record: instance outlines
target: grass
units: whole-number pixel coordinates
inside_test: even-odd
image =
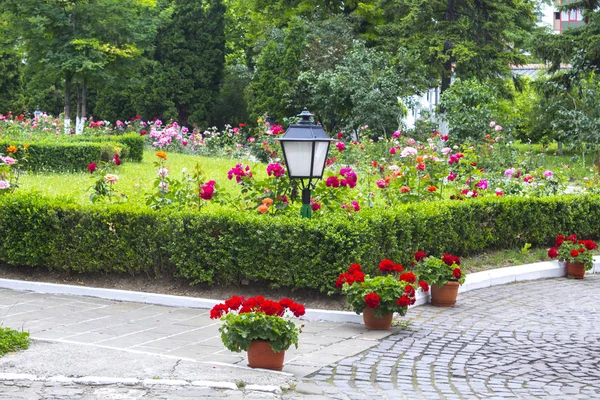
[[[547,169],[554,171],[562,167],[568,166],[569,174],[572,178],[579,179],[586,177],[590,177],[597,173],[599,162],[600,164],[598,152],[586,152],[578,151],[564,147],[562,155],[558,155],[558,146],[555,142],[548,145],[520,143],[516,143],[515,146],[521,153],[525,154],[529,152],[531,156],[540,158],[539,162]]]
[[[0,328],[0,356],[7,354],[5,353],[13,352],[19,350],[24,350],[28,348],[30,343],[29,334],[28,332],[20,332],[7,327],[5,328]]]
[[[549,260],[547,253],[547,248],[531,248],[524,252],[520,249],[513,249],[497,251],[488,251],[478,254],[465,257],[461,257],[461,268],[468,273],[478,272],[492,269],[526,264]]]
[[[90,188],[95,180],[88,172],[82,173],[52,173],[28,174],[21,177],[20,184],[20,190],[27,192],[36,192],[50,196],[60,196],[69,198],[78,203],[89,203]],[[119,180],[115,185],[115,189],[126,194],[130,202],[145,203],[145,196],[154,190],[153,185],[156,178],[156,168],[154,163],[157,159],[153,150],[145,150],[142,163],[125,162],[116,170]],[[214,179],[219,187],[230,193],[235,193],[235,180],[231,181],[227,180],[227,172],[240,160],[210,158],[184,154],[169,153],[166,165],[170,172],[170,176],[181,180],[183,168],[187,168],[188,173],[192,172],[198,162],[205,174],[206,180]],[[267,175],[263,164],[244,161],[243,164],[249,164],[254,174],[260,176]]]

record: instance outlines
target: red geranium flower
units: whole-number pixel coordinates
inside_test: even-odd
[[[259,311],[263,312],[267,315],[274,315],[283,316],[283,314],[285,310],[283,306],[282,307],[280,303],[270,300],[263,300],[260,305],[260,307]]]
[[[398,305],[402,307],[406,307],[406,306],[410,305],[411,301],[404,293],[397,301]]]
[[[598,246],[594,241],[590,240],[579,240],[578,243],[584,245],[587,250],[593,250],[598,248]]]
[[[562,235],[558,235],[556,239],[555,246],[556,247],[560,247],[560,244],[561,246],[563,242],[564,244],[565,237]]]
[[[305,306],[301,304],[297,303],[293,303],[289,308],[295,317],[300,317],[304,315],[305,313]]]
[[[573,244],[577,243],[577,236],[576,234],[573,234],[569,235],[566,239],[566,240],[570,240]]]
[[[449,254],[444,254],[441,260],[449,266],[451,266],[454,264],[460,265],[460,259],[458,256],[454,256]]]
[[[416,277],[414,273],[410,272],[407,272],[400,275],[399,280],[404,281],[410,283],[415,283],[416,279]]]
[[[572,257],[576,257],[580,254],[579,253],[578,251],[574,249],[575,250],[571,250],[570,253],[570,254]]]
[[[348,272],[353,273],[357,271],[361,271],[361,269],[360,264],[356,263],[350,266]]]
[[[417,251],[414,256],[416,261],[418,262],[422,260],[427,257],[426,253],[423,251]]]
[[[403,266],[400,264],[395,264],[395,265],[393,269],[394,272],[402,272],[403,270]]]
[[[557,258],[559,256],[557,248],[553,247],[548,250],[548,256],[551,258]]]
[[[366,305],[370,308],[376,308],[378,307],[380,303],[380,299],[379,295],[373,292],[371,292],[366,295],[365,296],[365,301]]]
[[[394,262],[388,259],[383,259],[379,264],[379,270],[383,272],[390,271],[392,271],[394,268]]]
[[[225,301],[225,305],[231,310],[235,310],[239,309],[242,304],[244,300],[244,298],[239,296],[232,296],[230,299]]]
[[[461,278],[462,274],[460,268],[455,268],[452,273],[454,277],[454,278],[459,279]]]
[[[213,319],[217,319],[228,312],[229,311],[228,307],[224,304],[217,304],[211,309],[210,314],[210,318]]]
[[[415,290],[413,286],[409,285],[407,285],[404,289],[405,294],[410,298],[413,298],[415,295]]]
[[[424,292],[428,292],[429,290],[429,286],[427,282],[422,280],[420,282],[419,280],[419,285]]]

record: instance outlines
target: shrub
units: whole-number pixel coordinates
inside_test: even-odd
[[[5,327],[0,329],[0,356],[1,356],[9,352],[13,352],[19,350],[24,350],[28,348],[30,343],[29,333],[25,332],[21,332]]]
[[[218,209],[211,212],[177,211],[154,211],[126,203],[117,205],[81,205],[58,199],[16,193],[0,198],[0,260],[12,264],[78,272],[118,272],[132,274],[172,275],[193,283],[238,284],[244,280],[267,283],[274,287],[307,288],[328,292],[342,271],[355,262],[368,266],[376,265],[382,258],[391,258],[406,265],[412,260],[416,249],[435,254],[450,253],[464,255],[488,249],[502,249],[520,247],[525,243],[544,246],[553,242],[556,232],[573,232],[591,238],[600,237],[600,196],[571,196],[536,198],[486,198],[479,200],[407,205],[381,212],[365,209],[364,213],[307,220],[285,215],[269,217]],[[378,272],[372,267],[364,272],[372,275]]]
[[[122,156],[123,159],[137,162],[142,162],[145,142],[145,138],[137,133],[128,133],[121,135],[77,135],[68,137],[64,141],[87,142],[105,142],[118,143],[128,149],[128,153]]]
[[[25,167],[29,170],[34,171],[47,171],[64,172],[83,171],[89,163],[101,160],[107,161],[111,160],[114,154],[119,154],[122,158],[126,158],[129,153],[129,147],[123,143],[109,142],[85,142],[79,141],[67,142],[50,141],[28,142],[29,147],[27,156],[28,161]],[[21,144],[14,142],[0,142],[0,148],[4,148],[13,145]]]

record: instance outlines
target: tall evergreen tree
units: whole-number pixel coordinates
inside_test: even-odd
[[[158,34],[155,55],[156,65],[155,76],[151,78],[155,85],[154,89],[159,101],[165,105],[172,104],[176,111],[176,118],[183,124],[195,123],[200,125],[207,123],[214,103],[218,95],[223,75],[225,59],[224,15],[225,9],[222,0],[174,0],[172,20]],[[168,107],[162,109],[163,118]]]

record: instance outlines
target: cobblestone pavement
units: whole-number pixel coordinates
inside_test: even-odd
[[[600,275],[587,275],[583,281],[563,278],[513,284],[472,291],[460,295],[455,308],[447,309],[423,306],[409,310],[406,320],[410,321],[409,330],[404,330],[381,341],[379,345],[356,356],[347,358],[321,370],[310,378],[332,398],[347,399],[387,398],[392,399],[488,399],[503,398],[583,399],[600,398]]]

